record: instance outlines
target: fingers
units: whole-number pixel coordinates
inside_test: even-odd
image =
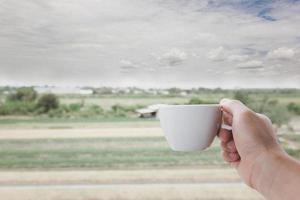
[[[247,108],[244,104],[237,100],[225,99],[227,98],[223,99],[220,102],[221,107],[224,111],[229,113],[233,115],[236,115],[242,111],[246,110]]]
[[[223,129],[222,128],[219,134],[219,137],[221,141],[222,156],[225,161],[228,162],[232,163],[236,162],[240,160],[240,157],[233,139],[231,132],[227,130]]]
[[[231,162],[230,163],[239,161],[240,159],[240,157],[238,153],[237,152],[231,153],[223,151],[222,154],[223,159],[227,162]]]
[[[231,131],[225,129],[221,129],[218,136],[219,136],[219,137],[221,141],[222,142],[226,143],[230,141],[232,139],[232,135]]]
[[[237,149],[233,140],[230,141],[226,143],[225,142],[221,142],[221,147],[223,151],[232,153],[237,152]]]
[[[222,115],[222,119],[224,124],[232,126],[232,121],[233,123],[232,117],[233,116],[229,113],[225,111],[223,111]]]

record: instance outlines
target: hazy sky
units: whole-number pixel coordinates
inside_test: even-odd
[[[190,87],[300,87],[300,1],[294,0],[267,0],[261,1],[255,0],[112,0],[0,0],[0,85],[42,85],[46,84],[68,86],[73,85],[163,87],[173,86]]]

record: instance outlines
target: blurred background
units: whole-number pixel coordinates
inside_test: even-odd
[[[172,152],[165,141],[156,116],[158,108],[163,104],[200,104],[217,103],[223,97],[239,99],[257,112],[265,113],[271,118],[278,133],[278,139],[290,155],[300,159],[300,91],[296,89],[253,89],[233,90],[194,88],[189,90],[176,88],[164,89],[116,88],[91,88],[25,87],[1,87],[0,128],[0,193],[10,199],[33,199],[260,199],[259,195],[242,184],[236,172],[223,162],[220,155],[219,142],[217,138],[210,148],[202,152]]]
[[[167,145],[157,119],[157,110],[164,104],[215,104],[225,97],[239,100],[257,112],[266,114],[272,121],[280,143],[291,156],[300,160],[300,34],[299,1],[292,0],[264,1],[231,0],[227,1],[201,0],[153,0],[149,1],[127,0],[84,0],[36,1],[0,0],[0,197],[6,199],[54,200],[67,199],[77,200],[88,199],[264,199],[259,194],[243,184],[236,172],[221,159],[218,139],[204,152],[173,152]]]

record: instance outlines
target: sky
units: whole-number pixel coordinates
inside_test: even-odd
[[[124,87],[128,86],[147,87],[176,87],[267,88],[300,88],[300,1],[296,0],[217,0],[50,0],[0,0],[0,85],[46,85],[69,86],[103,86]]]

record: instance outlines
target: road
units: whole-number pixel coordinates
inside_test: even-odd
[[[1,198],[8,200],[15,200],[19,199],[26,200],[50,200],[54,199],[57,200],[70,199],[74,200],[99,199],[127,199],[134,200],[141,199],[145,200],[149,199],[190,199],[207,199],[211,200],[213,199],[232,200],[236,199],[243,200],[264,199],[254,191],[250,189],[242,183],[237,182],[235,183],[187,183],[163,184],[159,183],[155,184],[120,184],[98,185],[86,185],[88,184],[80,185],[18,185],[12,186],[4,185],[0,186],[0,192]]]
[[[85,128],[63,129],[0,129],[0,139],[33,139],[54,138],[86,138],[109,137],[163,137],[163,133],[160,127],[156,127],[134,128],[127,128],[121,127],[123,128],[103,128],[99,129],[93,128]]]

